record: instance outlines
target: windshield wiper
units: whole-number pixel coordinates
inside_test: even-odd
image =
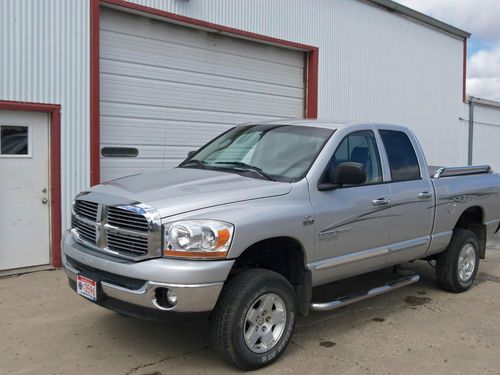
[[[184,167],[190,165],[195,165],[201,168],[202,169],[206,169],[207,167],[206,163],[203,161],[196,159],[191,159],[191,160],[184,162],[179,165],[179,167]]]
[[[244,163],[245,162],[231,161],[233,162],[226,161],[228,162],[221,161],[223,162],[216,162],[213,164],[222,164],[234,166],[239,168],[248,170],[256,172],[267,179],[272,181],[276,181],[276,178],[265,172],[260,168],[259,167]]]

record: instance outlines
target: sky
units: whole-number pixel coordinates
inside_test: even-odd
[[[471,33],[472,35],[468,42],[467,79],[467,94],[486,99],[500,101],[500,0],[396,0],[397,2]]]

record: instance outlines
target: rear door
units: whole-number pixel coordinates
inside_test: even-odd
[[[379,132],[384,146],[390,171],[391,212],[389,258],[389,262],[394,264],[419,258],[425,254],[429,244],[433,217],[433,197],[431,184],[428,174],[425,160],[417,142],[411,132],[398,128],[380,128]]]

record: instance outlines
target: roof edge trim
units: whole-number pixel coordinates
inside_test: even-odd
[[[472,35],[469,32],[462,30],[451,25],[424,14],[391,0],[361,0],[370,3],[384,9],[389,12],[398,14],[415,20],[458,37],[463,38],[468,38]]]

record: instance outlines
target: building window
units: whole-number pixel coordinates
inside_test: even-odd
[[[5,157],[12,156],[23,156],[27,157],[31,156],[30,137],[30,126],[8,125],[0,125],[0,155]]]

